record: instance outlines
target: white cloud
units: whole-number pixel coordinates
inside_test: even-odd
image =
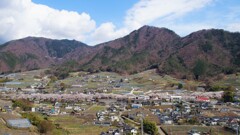
[[[178,18],[190,12],[206,6],[214,0],[140,0],[139,2],[135,4],[132,8],[127,11],[124,22],[124,26],[118,29],[116,27],[113,23],[109,22],[103,24],[98,27],[90,37],[91,41],[92,44],[96,43],[100,43],[104,41],[108,41],[117,38],[121,37],[136,29],[137,29],[144,25],[151,25],[155,22],[160,20],[160,23],[156,23],[153,25],[160,27],[165,27],[169,28],[173,30],[177,30],[177,33],[184,35],[194,31],[194,30],[198,30],[204,28],[210,28],[210,26],[205,24],[205,25],[198,24],[184,25],[177,25],[173,23],[174,19]]]
[[[116,29],[116,27],[112,22],[102,23],[90,36],[90,39],[88,40],[92,41],[90,43],[91,45],[95,45],[95,44],[104,42],[114,39],[121,37],[128,34],[129,30],[125,29],[127,28]]]
[[[214,0],[140,0],[140,2],[136,3],[127,13],[127,15],[125,19],[125,25],[131,28],[131,29],[135,29],[140,27],[143,25],[147,24],[151,24],[152,22],[160,19],[166,21],[170,21],[174,19],[182,16],[190,12],[203,7],[212,2]]]
[[[95,21],[91,19],[91,18],[88,14],[84,13],[78,14],[80,13],[70,11],[62,10],[57,10],[44,5],[36,4],[29,0],[0,0],[0,19],[1,17],[0,24],[0,37],[5,40],[9,40],[18,38],[22,38],[28,36],[40,36],[52,38],[64,38],[75,39],[79,40],[84,41],[87,35],[94,30],[96,26]]]
[[[176,20],[190,13],[206,6],[217,0],[140,0],[131,8],[126,13],[126,15],[123,21],[123,26],[118,28],[111,22],[102,23],[97,26],[95,21],[86,13],[79,13],[71,11],[53,9],[47,6],[33,3],[31,0],[0,0],[0,40],[4,40],[6,41],[14,39],[21,38],[28,36],[40,36],[44,37],[61,39],[62,38],[75,39],[93,45],[115,39],[123,36],[144,25],[152,25],[160,27],[166,27],[171,29],[182,35],[185,35],[197,30],[209,28],[215,26],[210,24],[202,22],[195,23],[177,24]],[[239,29],[239,28],[237,23],[227,27],[230,29]]]

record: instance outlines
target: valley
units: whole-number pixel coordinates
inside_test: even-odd
[[[0,99],[0,116],[2,120],[0,131],[4,134],[21,132],[25,134],[84,135],[110,135],[141,134],[143,129],[145,133],[165,135],[172,134],[205,134],[229,135],[237,132],[240,115],[239,100],[240,95],[239,52],[240,34],[217,29],[201,30],[183,37],[179,36],[169,29],[149,26],[144,26],[119,39],[91,46],[75,40],[58,40],[34,37],[29,37],[4,43],[0,48]],[[179,131],[182,126],[186,130]],[[152,129],[146,129],[149,125]]]

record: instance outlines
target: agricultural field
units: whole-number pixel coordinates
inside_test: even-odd
[[[240,91],[240,74],[239,73],[237,74],[233,74],[224,76],[220,81],[217,81],[213,84],[220,86],[232,86],[238,88]]]
[[[15,112],[10,113],[4,112],[0,112],[0,118],[4,119],[2,120],[16,119],[21,118],[21,115]]]
[[[170,135],[185,135],[192,129],[194,129],[200,132],[211,132],[211,135],[231,135],[235,134],[229,131],[224,130],[223,127],[219,126],[213,126],[209,127],[203,126],[199,126],[183,125],[168,125],[170,126],[166,125],[162,125],[164,126],[160,126]]]
[[[159,106],[144,106],[145,109],[160,109],[158,110],[163,111],[165,109],[170,108],[174,108],[175,110],[175,107],[170,105],[163,105]]]
[[[109,91],[105,91],[105,93],[123,94],[131,92],[134,88],[133,94],[138,95],[142,95],[150,90],[172,90],[177,89],[178,84],[181,83],[185,85],[184,89],[190,89],[199,85],[201,82],[194,81],[180,80],[167,75],[161,76],[154,70],[149,70],[143,72],[131,75],[121,75],[116,73],[108,72],[102,72],[91,74],[84,72],[74,72],[70,73],[69,77],[62,80],[58,80],[50,81],[45,90],[47,92],[51,93],[55,91],[59,90],[59,85],[64,84],[65,89],[64,93],[81,92],[87,92],[93,90],[111,90]],[[5,86],[13,88],[26,88],[34,84],[39,83],[38,77],[44,77],[44,69],[40,70],[37,70],[19,73],[14,73],[14,78],[12,81],[5,83]]]
[[[26,87],[39,82],[37,79],[38,76],[43,75],[45,69],[40,69],[42,70],[36,70],[24,72],[10,74],[15,78],[12,81],[5,83],[5,86],[13,88],[26,88]]]
[[[102,111],[106,109],[106,106],[94,105],[92,105],[92,106],[88,108],[88,109],[83,112],[84,114],[88,114],[97,115],[95,114],[99,111]]]
[[[123,76],[116,73],[107,72],[103,72],[91,74],[87,74],[87,72],[79,72],[71,73],[69,77],[60,81],[56,81],[59,83],[63,83],[68,85],[67,91],[69,92],[70,91],[75,92],[77,91],[82,92],[83,90],[102,89],[107,89],[107,88],[111,89],[111,93],[118,94],[122,94],[131,92],[134,87],[134,91],[133,94],[138,95],[142,95],[146,92],[150,90],[162,90],[160,89],[170,90],[177,89],[178,84],[180,83],[187,84],[186,86],[197,86],[201,83],[199,82],[193,81],[179,80],[170,76],[166,75],[164,76],[160,76],[157,72],[156,74],[156,70],[150,70],[131,75],[123,75]],[[80,87],[70,87],[74,85],[78,86]]]
[[[100,133],[108,130],[109,129],[113,128],[115,127],[110,127],[96,126],[92,124],[94,123],[89,123],[89,122],[81,118],[80,118],[73,116],[62,116],[60,117],[49,117],[49,121],[50,120],[55,124],[59,124],[59,126],[65,130],[71,135],[95,135],[100,134]]]

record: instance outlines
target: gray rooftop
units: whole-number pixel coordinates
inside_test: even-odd
[[[7,120],[7,124],[12,127],[17,128],[28,128],[32,126],[29,120],[27,119],[14,119],[12,120]]]

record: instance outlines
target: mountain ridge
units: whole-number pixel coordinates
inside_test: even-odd
[[[157,68],[160,74],[172,74],[181,77],[188,75],[195,75],[194,69],[198,61],[202,61],[205,65],[206,69],[203,74],[212,76],[216,74],[238,70],[240,63],[240,33],[235,33],[226,31],[219,29],[212,29],[196,31],[182,38],[173,31],[166,28],[159,28],[151,26],[144,26],[139,29],[133,31],[129,34],[121,38],[120,38],[93,46],[89,46],[81,42],[73,40],[56,40],[44,38],[29,37],[22,39],[11,41],[4,44],[0,48],[0,72],[15,71],[21,71],[48,67],[51,65],[58,65],[71,60],[76,62],[77,65],[75,70],[89,70],[94,71],[105,70],[128,74],[135,73],[151,68]]]

